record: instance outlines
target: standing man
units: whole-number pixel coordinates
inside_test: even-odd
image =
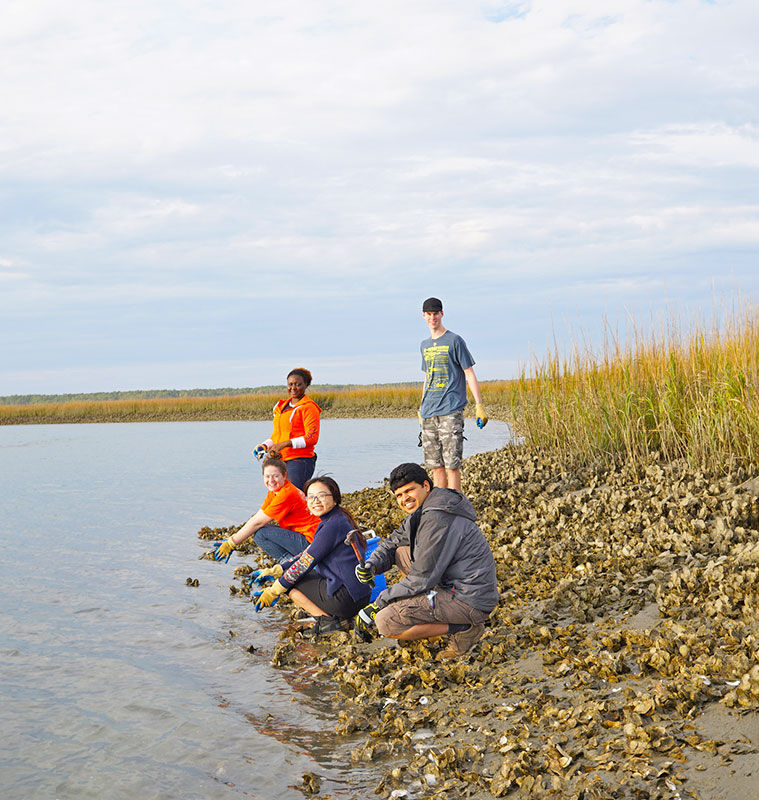
[[[469,500],[459,491],[432,487],[427,472],[419,464],[405,463],[395,468],[390,474],[390,486],[401,509],[408,515],[399,528],[381,541],[366,563],[355,567],[356,576],[361,583],[370,583],[375,575],[384,573],[395,564],[400,570],[404,578],[380,593],[375,600],[360,611],[355,622],[358,634],[367,639],[375,625],[381,635],[405,641],[449,635],[448,646],[437,655],[438,660],[461,656],[473,647],[481,637],[485,622],[498,601],[496,570],[492,552],[483,534],[475,522],[476,514]]]
[[[425,373],[423,396],[419,412],[426,469],[432,470],[434,486],[460,490],[464,423],[463,410],[467,403],[466,386],[470,388],[476,404],[476,423],[479,428],[484,427],[488,420],[482,401],[481,391],[473,367],[475,362],[463,339],[443,326],[443,304],[438,298],[432,297],[424,301],[422,311],[424,319],[429,328],[430,337],[421,342],[422,369]]]

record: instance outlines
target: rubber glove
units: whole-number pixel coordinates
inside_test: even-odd
[[[260,444],[252,450],[252,454],[259,460],[263,459],[268,449],[265,444]]]
[[[365,641],[370,641],[372,637],[372,630],[375,626],[375,618],[380,609],[375,603],[370,603],[359,611],[354,623],[354,629],[357,635]]]
[[[420,426],[424,425],[423,424],[423,419],[419,410],[417,412],[418,421]]]
[[[488,417],[485,411],[483,403],[477,403],[475,407],[476,424],[479,429],[484,428],[488,421]]]
[[[374,584],[374,572],[373,568],[367,564],[361,565],[362,564],[357,564],[354,571],[359,582],[363,584]]]
[[[281,595],[287,592],[287,588],[277,579],[272,585],[266,588],[261,592],[255,594],[251,600],[255,600],[254,610],[257,612],[276,603]]]
[[[213,543],[216,550],[214,556],[215,560],[228,562],[231,552],[236,549],[236,545],[233,540],[232,536],[227,538],[227,539],[220,543]]]
[[[283,567],[279,564],[275,564],[275,567],[253,571],[249,576],[247,580],[248,584],[252,586],[254,583],[260,586],[265,586],[266,583],[270,583],[279,578],[283,575]]]

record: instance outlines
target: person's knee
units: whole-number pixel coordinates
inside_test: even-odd
[[[394,615],[389,605],[379,611],[375,618],[375,624],[380,635],[386,637],[395,638],[398,634],[397,625],[394,624]]]
[[[268,542],[268,537],[266,536],[265,529],[262,527],[257,530],[253,535],[253,539],[256,545],[261,547],[263,542]]]

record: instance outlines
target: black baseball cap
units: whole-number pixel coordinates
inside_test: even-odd
[[[422,309],[423,312],[432,312],[443,311],[443,308],[441,300],[435,297],[430,297],[424,301]]]

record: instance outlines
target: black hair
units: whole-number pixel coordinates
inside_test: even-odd
[[[350,512],[341,506],[342,498],[340,489],[335,479],[329,476],[316,476],[307,481],[302,490],[307,494],[308,488],[315,483],[320,483],[327,487],[335,503],[340,509],[349,521],[353,528],[358,529],[358,524]]]
[[[310,371],[304,368],[294,368],[288,373],[287,378],[289,379],[290,376],[295,374],[300,376],[304,380],[306,387],[310,386],[312,382],[312,375]]]
[[[418,464],[412,463],[403,463],[392,470],[389,480],[390,487],[393,492],[400,487],[412,482],[423,485],[426,480],[431,490],[433,486],[432,481],[424,468]]]

